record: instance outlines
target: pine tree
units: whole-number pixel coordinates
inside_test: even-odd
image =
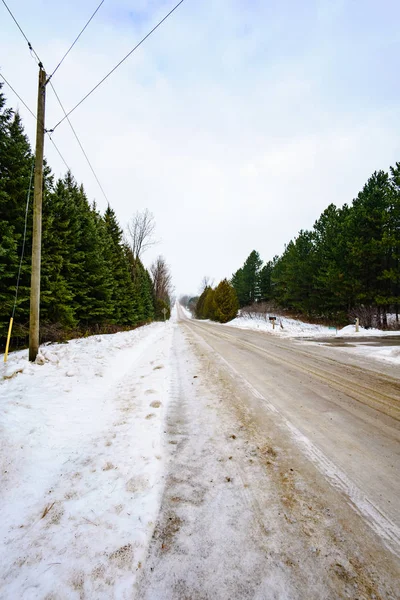
[[[353,304],[353,284],[349,275],[348,238],[347,221],[349,210],[346,204],[339,210],[332,203],[321,215],[314,225],[313,232],[314,236],[316,269],[314,280],[319,312],[323,313],[332,318],[338,316],[343,318],[346,312]]]
[[[256,301],[260,300],[261,296],[260,277],[260,273],[262,265],[262,261],[258,253],[254,249],[246,260],[242,268],[237,271],[231,278],[231,284],[235,290],[241,307],[252,304]]]
[[[203,318],[206,319],[214,320],[215,318],[216,305],[215,302],[215,292],[210,286],[206,292],[203,309]]]
[[[278,257],[276,256],[272,261],[268,261],[260,270],[260,299],[268,301],[272,299],[273,295],[273,288],[271,279],[274,267]]]
[[[79,214],[70,188],[72,184],[72,177],[69,172],[63,180],[58,180],[54,186],[52,178],[48,175],[44,191],[43,200],[42,254],[41,277],[41,319],[44,324],[55,324],[67,328],[73,327],[77,324],[74,280],[76,272],[76,244],[79,240],[80,232]]]
[[[197,319],[204,319],[204,305],[208,290],[211,289],[207,286],[206,286],[197,301],[195,310]]]
[[[107,238],[105,250],[105,257],[107,262],[110,267],[113,281],[111,301],[114,307],[113,322],[122,325],[130,325],[136,323],[133,299],[134,291],[133,284],[129,269],[129,264],[123,246],[123,233],[119,225],[114,211],[108,206],[105,212],[104,219],[107,234]]]
[[[140,324],[147,323],[154,319],[155,311],[155,300],[151,278],[148,272],[143,265],[139,258],[135,258],[130,247],[126,246],[125,251],[129,264],[131,277],[133,285],[133,292],[132,301],[135,323]]]
[[[274,296],[278,304],[285,307],[305,312],[309,317],[313,314],[318,304],[314,279],[316,270],[315,251],[312,233],[307,231],[300,231],[297,238],[286,246],[284,253],[278,260],[273,271],[272,278],[274,285]]]
[[[386,257],[386,266],[381,277],[388,282],[387,295],[382,304],[393,305],[395,310],[397,324],[399,320],[400,290],[400,163],[398,162],[395,167],[390,167],[390,190],[388,207],[385,216],[384,232],[382,240],[383,251]]]
[[[154,319],[155,301],[153,286],[149,273],[139,260],[134,261],[124,242],[114,211],[109,206],[102,217],[94,204],[90,206],[83,187],[77,185],[71,173],[56,182],[45,162],[44,169],[41,280],[41,331],[53,340],[74,328],[90,332],[113,325],[128,326],[148,322]],[[26,200],[33,163],[32,153],[19,116],[6,106],[0,83],[0,335],[4,341],[14,301],[16,283],[24,231]],[[21,275],[14,333],[25,338],[29,314],[31,241],[32,237],[32,201],[29,209],[25,253]]]
[[[216,288],[214,294],[213,299],[215,307],[214,312],[214,319],[222,323],[226,323],[236,317],[239,306],[236,292],[226,279],[223,279]]]
[[[0,285],[0,335],[5,335],[14,302],[19,264],[22,249],[25,218],[26,203],[32,167],[32,156],[28,140],[24,132],[19,114],[5,107],[5,97],[0,93],[0,242],[1,272]],[[23,262],[19,290],[16,317],[20,323],[27,319],[29,308],[30,263],[28,259],[30,251],[31,228],[29,224],[27,232],[27,239],[25,251],[26,258]]]
[[[389,263],[389,257],[384,248],[383,240],[387,223],[387,216],[390,204],[391,194],[388,175],[382,171],[374,173],[354,201],[347,220],[349,263],[350,275],[354,283],[354,295],[355,303],[371,307],[377,304],[383,306],[386,315],[386,304],[388,300],[390,287],[389,280],[384,278],[383,274]]]

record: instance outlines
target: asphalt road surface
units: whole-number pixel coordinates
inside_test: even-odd
[[[273,337],[267,334],[187,319],[179,307],[174,346],[178,379],[175,383],[175,403],[168,420],[167,436],[173,449],[161,510],[140,584],[139,598],[200,598],[286,598],[313,599],[350,598],[399,599],[400,515],[400,378],[397,368],[345,353],[338,348]]]

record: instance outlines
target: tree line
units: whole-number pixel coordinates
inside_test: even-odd
[[[48,164],[44,166],[41,289],[40,313],[41,317],[41,342],[48,340],[54,341],[85,333],[115,331],[119,329],[130,328],[164,317],[164,307],[169,318],[171,285],[169,270],[163,258],[159,257],[149,273],[140,259],[140,249],[147,241],[140,238],[144,231],[139,229],[128,244],[114,211],[109,205],[102,215],[94,203],[89,202],[83,186],[78,184],[70,172],[60,179],[55,178]],[[3,346],[16,295],[16,285],[24,236],[26,204],[34,157],[19,114],[7,106],[0,84],[0,342]],[[25,343],[28,331],[32,234],[32,201],[28,208],[25,250],[16,304],[13,338],[14,346]],[[150,213],[146,211],[135,220],[147,226]],[[169,280],[161,285],[166,275]]]
[[[394,312],[399,323],[400,286],[400,162],[388,172],[378,171],[372,175],[351,205],[344,204],[341,209],[332,204],[326,208],[310,230],[301,230],[297,236],[286,245],[283,253],[264,264],[257,252],[253,250],[240,269],[233,274],[231,282],[236,292],[241,307],[260,301],[270,301],[276,306],[310,317],[322,317],[338,323],[347,321],[349,316],[360,316],[365,327],[375,325],[387,327],[387,314]]]
[[[184,297],[185,303],[198,318],[207,318],[225,322],[235,317],[235,300],[240,308],[267,302],[273,310],[283,309],[293,314],[311,319],[322,319],[340,325],[357,316],[364,327],[388,327],[388,314],[394,314],[397,325],[399,321],[400,287],[400,162],[387,172],[382,171],[374,172],[351,205],[345,204],[339,209],[333,203],[325,209],[310,230],[301,230],[296,237],[286,245],[283,253],[264,263],[257,251],[253,250],[239,269],[234,273],[229,281],[224,280],[224,305],[229,304],[229,310],[220,312],[221,284],[214,291],[206,281],[200,297]]]

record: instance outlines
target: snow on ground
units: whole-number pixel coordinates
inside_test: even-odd
[[[393,364],[397,364],[400,365],[400,345],[394,346],[376,347],[378,346],[367,344],[352,344],[352,347],[348,347],[340,348],[340,351],[344,351],[354,353],[358,355]]]
[[[358,333],[354,324],[351,324],[339,329],[322,325],[306,323],[298,320],[277,316],[275,323],[275,328],[269,320],[269,315],[254,314],[250,316],[246,315],[240,316],[224,325],[240,328],[263,331],[280,336],[293,337],[347,337],[351,336],[360,337],[400,335],[400,331],[384,331],[377,329],[366,329],[359,327]]]
[[[323,336],[336,335],[336,329],[331,329],[325,326],[305,323],[300,321],[283,317],[277,317],[274,328],[269,319],[269,315],[261,315],[255,314],[251,316],[240,316],[224,325],[238,328],[264,331],[276,335],[288,337],[296,336],[297,337]]]
[[[169,395],[169,365],[173,323],[158,323],[129,332],[97,336],[44,346],[37,364],[28,363],[26,350],[12,353],[0,372],[0,541],[0,597],[4,599],[83,598],[129,598],[153,531],[163,488],[165,462],[164,421]]]
[[[341,329],[337,330],[326,326],[306,323],[297,320],[284,317],[277,317],[274,328],[269,319],[269,315],[252,314],[254,315],[242,315],[225,324],[227,326],[260,331],[270,334],[283,337],[308,338],[325,338],[329,337],[334,338],[352,338],[352,348],[341,348],[339,349],[359,354],[381,361],[385,361],[395,364],[400,364],[400,346],[388,346],[381,348],[374,346],[364,346],[363,338],[375,337],[400,336],[400,331],[384,331],[377,329],[367,329],[360,327],[357,332],[354,324],[350,324]]]
[[[180,306],[180,307],[186,318],[191,319],[193,318],[192,314],[188,309],[181,305]]]

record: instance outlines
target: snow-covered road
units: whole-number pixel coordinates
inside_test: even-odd
[[[1,405],[0,488],[0,598],[57,599],[99,598],[163,600],[204,599],[397,599],[399,577],[399,380],[393,366],[383,364],[376,373],[374,364],[330,348],[318,347],[218,325],[189,321],[178,307],[178,319],[112,336],[99,336],[43,348],[43,365],[29,365],[24,352],[12,354],[0,382]]]

